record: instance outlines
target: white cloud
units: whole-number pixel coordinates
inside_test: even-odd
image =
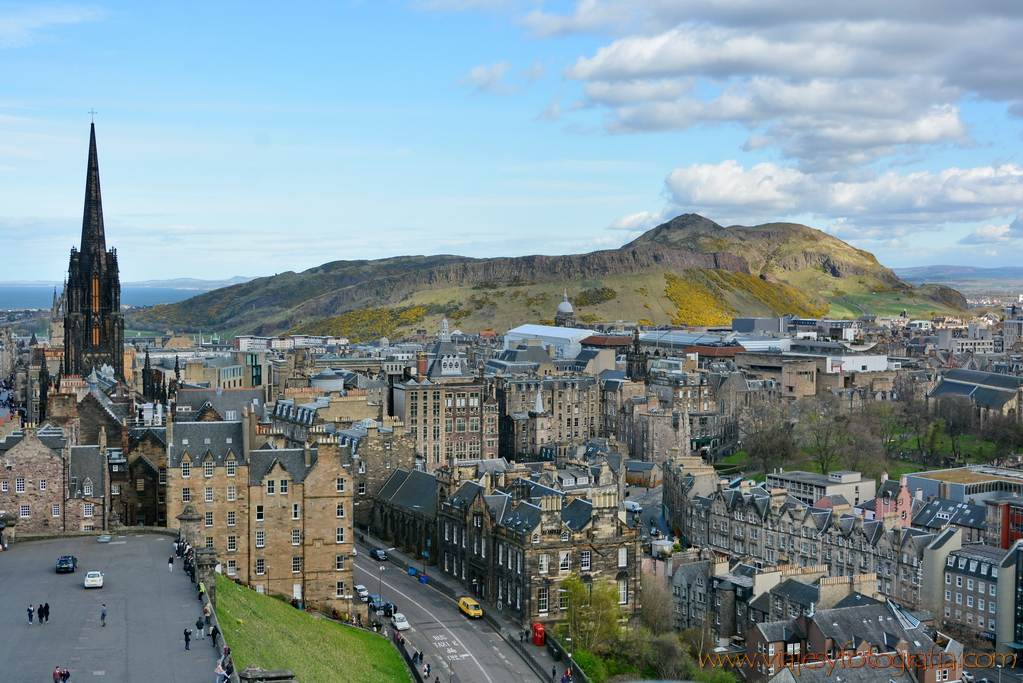
[[[546,70],[542,63],[538,61],[536,61],[529,67],[523,70],[519,73],[519,77],[531,83],[543,78],[546,74]]]
[[[546,106],[536,117],[538,120],[545,121],[556,121],[561,119],[562,115],[560,105],[560,98],[557,98]]]
[[[656,212],[642,211],[621,217],[610,224],[607,228],[609,230],[635,232],[640,233],[652,228],[665,221],[665,216],[664,212]]]
[[[0,48],[15,48],[31,45],[43,38],[43,31],[56,25],[79,23],[97,20],[103,14],[95,9],[71,5],[53,5],[51,6],[26,6],[0,13]]]
[[[1002,225],[996,225],[990,224],[985,226],[976,228],[966,237],[958,241],[961,244],[978,244],[1001,243],[1011,242],[1014,238],[1008,224]]]
[[[696,164],[673,171],[664,182],[673,208],[710,215],[720,222],[724,219],[739,223],[759,222],[784,216],[811,215],[832,220],[829,232],[846,238],[889,239],[924,230],[936,230],[949,223],[977,222],[1016,213],[1023,204],[1023,167],[1014,164],[903,174],[892,172],[844,181],[834,174],[809,173],[771,163],[758,164],[747,170],[732,159],[716,164]]]
[[[458,81],[458,85],[472,88],[476,93],[487,93],[497,95],[505,95],[515,93],[517,89],[505,83],[503,79],[511,69],[511,65],[506,60],[495,64],[474,66],[467,75]]]

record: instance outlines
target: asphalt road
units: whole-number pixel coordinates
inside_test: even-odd
[[[0,556],[0,630],[3,635],[2,681],[14,683],[48,682],[56,665],[70,669],[70,683],[146,681],[150,682],[213,681],[216,658],[210,640],[192,641],[191,651],[184,651],[183,631],[187,624],[191,629],[201,610],[179,560],[173,573],[167,571],[167,558],[173,554],[171,537],[162,535],[115,536],[111,544],[99,544],[94,537],[13,543]],[[52,621],[44,625],[28,625],[26,610],[30,603],[37,605],[49,601]],[[56,558],[70,554],[80,558],[77,573],[55,574]],[[84,576],[89,569],[105,572],[105,586],[100,589],[84,589]],[[108,607],[107,627],[100,627],[100,609],[104,602]]]
[[[431,680],[438,676],[445,683],[452,680],[464,683],[533,683],[540,680],[514,650],[485,621],[468,619],[458,609],[453,600],[426,585],[419,583],[418,578],[402,573],[400,568],[392,563],[372,561],[361,549],[355,563],[355,581],[366,586],[370,593],[379,593],[384,600],[394,602],[412,626],[402,634],[415,648],[425,653],[424,663],[432,665]],[[388,633],[394,635],[389,619],[375,617],[388,625]]]

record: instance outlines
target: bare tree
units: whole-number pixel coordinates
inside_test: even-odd
[[[674,628],[674,600],[671,589],[671,585],[667,577],[647,572],[642,575],[642,588],[643,604],[642,621],[643,625],[656,635],[673,632]]]
[[[799,400],[795,407],[796,426],[795,431],[796,442],[819,468],[822,474],[827,475],[840,459],[843,450],[850,440],[847,428],[847,419],[840,411],[837,398],[829,393],[821,397],[810,397]]]
[[[763,403],[744,411],[740,416],[740,425],[744,447],[750,464],[765,472],[769,471],[773,466],[787,464],[794,451],[791,417],[788,405]]]
[[[947,395],[939,399],[936,408],[936,414],[940,421],[946,434],[949,438],[953,456],[957,461],[961,456],[961,436],[973,432],[976,422],[974,408],[967,397],[956,395]]]

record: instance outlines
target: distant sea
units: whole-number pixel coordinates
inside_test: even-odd
[[[44,308],[49,309],[52,305],[54,288],[50,286],[8,286],[0,285],[0,309],[15,309]],[[203,293],[203,290],[191,290],[167,288],[131,287],[121,287],[121,305],[146,306],[161,303],[175,303]]]

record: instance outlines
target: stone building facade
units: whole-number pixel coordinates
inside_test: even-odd
[[[405,409],[404,422],[416,442],[416,450],[428,472],[434,471],[454,457],[461,459],[489,459],[497,457],[499,443],[497,403],[490,397],[487,385],[481,380],[460,378],[436,382],[424,377],[423,381],[410,380],[394,387],[397,395],[395,403]]]
[[[597,436],[602,422],[599,408],[601,392],[598,380],[594,377],[585,375],[561,375],[554,377],[495,377],[493,381],[500,419],[502,453],[518,459],[530,454],[530,413],[537,413],[538,397],[549,420],[548,436],[551,442],[582,442]]]
[[[632,615],[641,612],[640,575],[641,551],[637,531],[620,520],[618,497],[613,490],[571,500],[560,491],[520,477],[509,480],[499,475],[491,486],[488,477],[479,482],[465,481],[438,505],[438,569],[460,583],[466,592],[484,603],[493,606],[523,625],[535,622],[553,624],[565,618],[565,594],[559,592],[562,580],[575,574],[587,583],[608,581],[617,589],[623,614]]]

